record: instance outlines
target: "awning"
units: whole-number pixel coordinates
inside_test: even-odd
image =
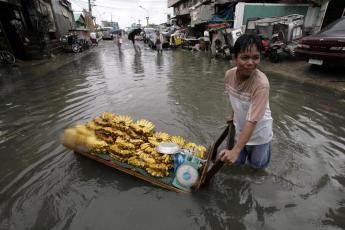
[[[226,22],[222,22],[224,23],[209,23],[207,26],[207,27],[209,30],[210,31],[214,31],[223,29],[231,27],[230,26],[230,24]]]

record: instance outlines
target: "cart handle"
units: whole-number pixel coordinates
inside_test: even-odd
[[[212,149],[212,161],[214,162],[215,159],[217,155],[218,149],[220,145],[224,140],[227,136],[227,149],[232,149],[234,145],[234,140],[235,128],[232,121],[228,123],[228,125],[222,134],[215,142]],[[214,175],[221,169],[225,162],[221,161],[221,155],[209,169],[207,172],[204,184],[208,184]]]

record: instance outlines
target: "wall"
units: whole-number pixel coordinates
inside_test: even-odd
[[[191,26],[209,21],[213,16],[215,12],[213,11],[215,10],[213,5],[209,4],[211,5],[202,5],[195,9],[191,11],[190,16],[191,14]]]
[[[236,5],[235,13],[235,17],[234,28],[238,28],[245,27],[248,18],[262,17],[277,16],[283,16],[291,14],[299,14],[307,16],[308,10],[311,5],[307,4],[277,4],[255,3],[245,3],[241,2]],[[308,17],[308,24],[313,24]]]
[[[68,10],[65,6],[61,5],[59,1],[57,0],[52,0],[52,6],[54,14],[55,22],[57,29],[56,33],[56,37],[58,38],[68,33],[70,29],[74,29],[75,27],[74,17],[72,12]]]
[[[168,7],[172,7],[173,6],[177,3],[181,1],[182,0],[168,0]]]

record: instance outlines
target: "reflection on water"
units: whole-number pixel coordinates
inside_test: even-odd
[[[345,229],[345,202],[344,198],[345,180],[345,157],[344,99],[327,91],[269,75],[271,86],[271,106],[274,122],[273,158],[269,168],[259,172],[246,167],[238,168],[224,167],[216,176],[210,186],[193,195],[178,194],[161,189],[97,163],[73,154],[59,144],[63,129],[76,123],[88,120],[104,111],[131,115],[134,119],[145,118],[155,123],[158,130],[185,137],[192,141],[206,145],[210,145],[224,127],[224,118],[229,110],[224,84],[224,74],[230,64],[222,60],[210,60],[205,52],[194,53],[184,50],[169,50],[159,54],[143,47],[141,55],[136,54],[131,46],[124,44],[121,52],[110,42],[104,41],[98,48],[80,59],[44,76],[26,75],[17,70],[1,69],[0,88],[0,229],[107,229],[111,226],[123,229],[162,229],[162,222],[165,229],[321,229]]]

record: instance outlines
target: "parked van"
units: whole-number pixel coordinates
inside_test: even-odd
[[[103,36],[103,40],[110,39],[111,41],[114,37],[113,32],[113,28],[111,27],[103,27],[102,30]]]

